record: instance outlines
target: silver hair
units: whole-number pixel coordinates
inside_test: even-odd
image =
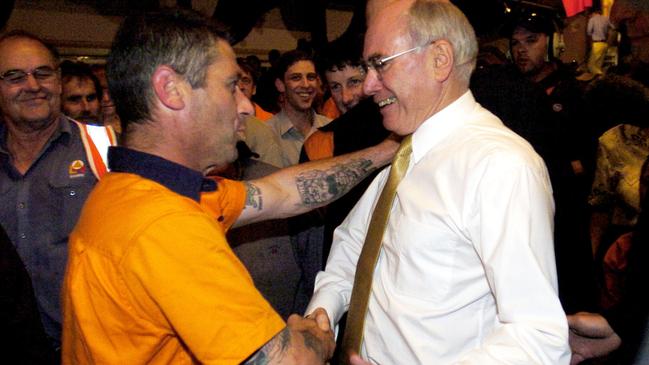
[[[475,68],[478,51],[478,42],[473,28],[466,17],[456,6],[449,2],[436,0],[415,0],[408,13],[409,17],[408,29],[414,45],[425,45],[440,39],[447,40],[452,46],[455,65],[459,78],[468,84],[471,74]]]

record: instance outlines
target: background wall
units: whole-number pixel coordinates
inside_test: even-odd
[[[94,62],[102,60],[108,53],[112,39],[123,17],[119,16],[101,14],[94,6],[84,5],[81,1],[67,0],[18,0],[4,30],[21,29],[37,34],[56,46],[65,57],[87,57],[86,62]],[[297,45],[297,40],[301,38],[309,39],[310,34],[306,32],[286,30],[278,7],[267,12],[246,38],[233,47],[239,56],[255,55],[266,61],[268,51],[274,48],[283,51],[294,49]],[[328,39],[332,40],[339,36],[347,29],[352,17],[352,11],[329,9],[326,12]],[[207,14],[212,14],[216,5],[216,0],[192,1],[193,8]],[[166,1],[172,3],[176,1]]]

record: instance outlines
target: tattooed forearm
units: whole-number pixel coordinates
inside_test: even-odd
[[[246,199],[244,208],[250,207],[259,210],[263,210],[263,201],[260,189],[255,185],[249,182],[246,182]]]
[[[284,357],[290,347],[291,339],[290,329],[285,328],[259,350],[248,360],[243,364],[250,365],[264,365],[269,364],[272,360],[275,364]]]
[[[299,346],[295,340],[294,335],[298,334],[302,336],[304,344],[306,350],[315,353],[318,359],[324,359],[324,351],[318,339],[313,335],[307,331],[293,332],[286,327],[244,363],[247,365],[257,365],[278,364],[282,363],[282,359],[286,358],[289,351],[294,347],[293,351],[296,351],[295,347]]]
[[[372,165],[372,161],[365,159],[354,160],[342,165],[335,165],[326,170],[313,170],[299,174],[296,178],[296,182],[297,188],[302,199],[302,203],[306,205],[319,205],[336,199],[344,194],[364,178],[368,174],[373,170]]]

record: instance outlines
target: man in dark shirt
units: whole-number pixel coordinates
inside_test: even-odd
[[[594,309],[596,292],[588,232],[588,213],[586,201],[592,173],[593,157],[589,143],[590,133],[586,123],[586,115],[581,97],[582,91],[572,70],[555,58],[552,44],[556,27],[549,15],[538,12],[522,11],[513,17],[508,26],[511,51],[515,68],[510,69],[511,75],[507,77],[499,76],[497,81],[486,84],[482,79],[483,86],[491,90],[498,89],[500,85],[506,85],[507,79],[511,84],[505,89],[518,90],[508,103],[523,100],[524,104],[515,106],[531,114],[531,118],[508,118],[495,111],[512,129],[526,138],[543,157],[548,169],[552,183],[555,202],[555,250],[559,284],[559,295],[566,313]],[[483,103],[478,93],[476,99]],[[481,73],[476,73],[476,82]]]
[[[35,36],[15,30],[0,37],[0,108],[4,122],[0,124],[0,219],[32,279],[37,304],[45,330],[55,349],[60,345],[61,322],[60,293],[66,261],[68,236],[79,216],[84,201],[97,181],[97,166],[102,165],[99,151],[107,148],[92,142],[86,129],[61,114],[61,82],[58,57],[54,49]],[[97,153],[93,155],[90,151],[90,143]]]
[[[1,225],[0,227],[0,346],[1,358],[8,363],[35,364],[47,364],[54,363],[54,357],[41,323],[29,275],[15,249]]]

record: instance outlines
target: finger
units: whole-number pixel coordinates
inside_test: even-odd
[[[319,328],[326,332],[327,332],[331,331],[330,322],[328,317],[326,313],[317,313],[315,318]]]
[[[351,354],[350,359],[350,365],[370,365],[372,364],[362,359],[359,355],[354,353],[355,354]]]

